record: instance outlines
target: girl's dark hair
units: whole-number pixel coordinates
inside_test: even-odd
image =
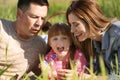
[[[46,5],[44,6],[49,6],[48,0],[18,0],[18,2],[17,7],[24,11],[26,11],[29,7],[31,3],[34,3],[42,6]]]

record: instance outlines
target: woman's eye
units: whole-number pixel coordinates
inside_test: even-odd
[[[77,23],[73,25],[75,26],[76,27],[80,24]]]

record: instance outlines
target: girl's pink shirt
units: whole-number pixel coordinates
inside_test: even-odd
[[[74,59],[75,64],[77,67],[77,72],[80,72],[78,73],[82,72],[86,72],[86,70],[87,62],[85,57],[81,51],[80,50],[76,50],[75,52]],[[57,65],[56,62],[59,61],[56,53],[52,50],[50,50],[50,52],[45,56],[45,60],[49,63],[52,63],[52,67],[55,69],[56,69],[55,66],[59,66],[61,65]],[[63,69],[68,69],[69,60],[70,56],[70,53],[68,53],[62,61],[62,65],[61,63]]]

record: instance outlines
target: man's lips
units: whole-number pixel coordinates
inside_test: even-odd
[[[34,33],[36,33],[40,30],[37,29],[33,29],[31,31]]]

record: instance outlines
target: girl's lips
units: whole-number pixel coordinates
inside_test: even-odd
[[[57,50],[60,52],[64,51],[64,47],[57,47]]]

